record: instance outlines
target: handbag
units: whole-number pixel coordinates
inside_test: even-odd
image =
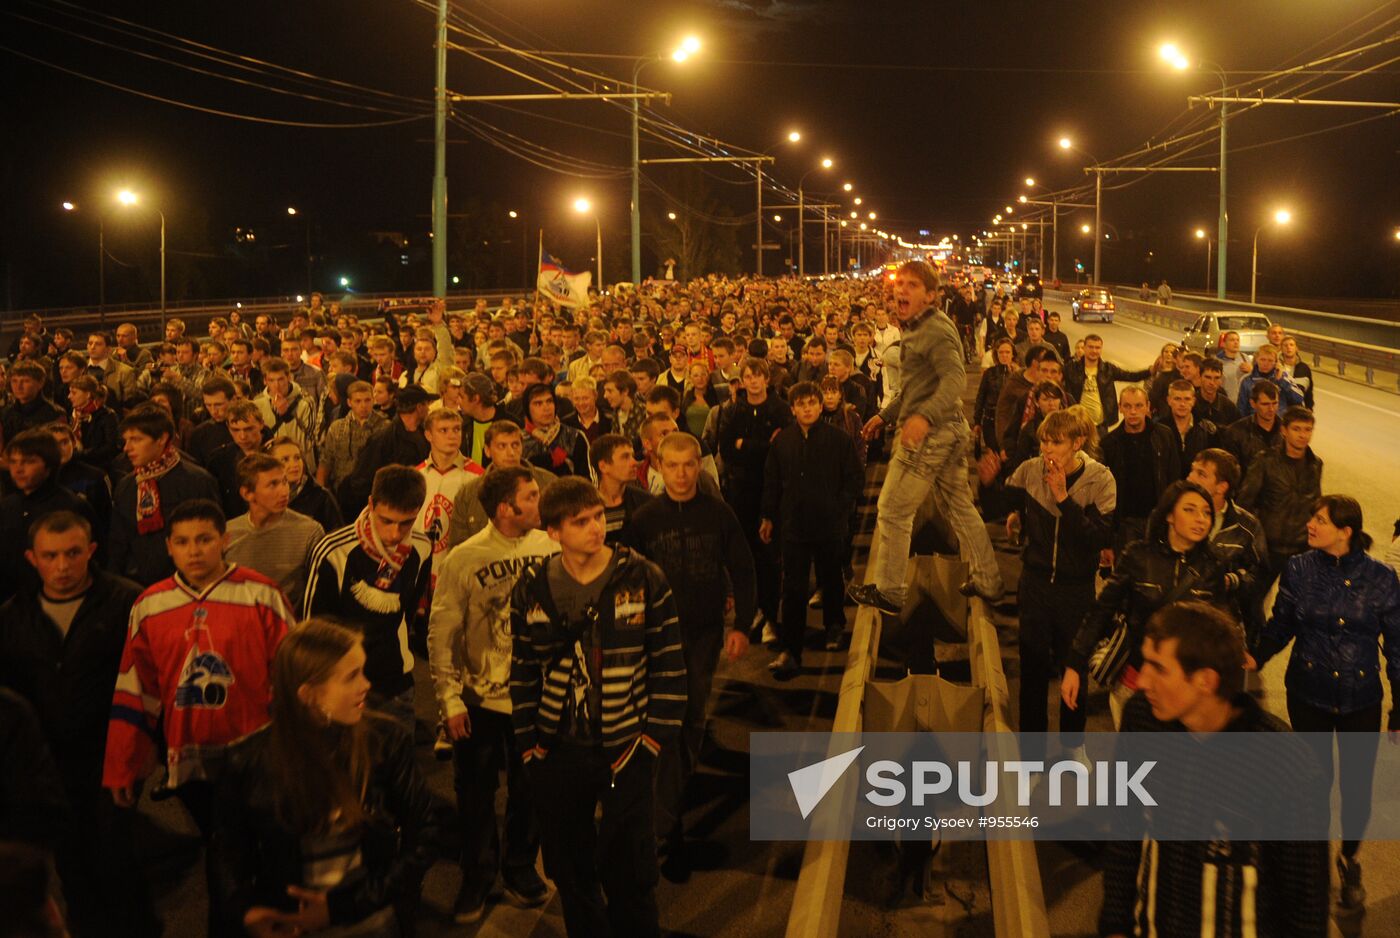
[[[1129,657],[1128,626],[1126,613],[1119,612],[1114,615],[1114,627],[1108,636],[1097,643],[1089,659],[1087,671],[1088,677],[1101,687],[1108,688],[1116,683]],[[1193,570],[1175,586],[1164,598],[1158,608],[1174,603],[1187,595],[1198,579]]]

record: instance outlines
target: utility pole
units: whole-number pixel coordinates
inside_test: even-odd
[[[448,98],[446,84],[448,0],[438,0],[437,10],[435,51],[436,55],[435,114],[435,166],[432,197],[432,288],[434,297],[445,298],[447,291],[447,198],[446,153]]]
[[[1111,167],[1099,165],[1096,159],[1095,165],[1084,168],[1084,173],[1095,173],[1095,215],[1094,236],[1095,240],[1094,269],[1090,284],[1096,286],[1101,286],[1101,273],[1100,268],[1102,235],[1101,205],[1102,201],[1102,176],[1107,173],[1145,173],[1168,172],[1218,172],[1217,167],[1179,167],[1157,166],[1133,167]]]
[[[713,163],[720,162],[741,164],[753,163],[755,168],[756,190],[756,258],[755,269],[758,276],[763,276],[762,183],[762,165],[766,162],[771,163],[775,161],[774,157],[766,155],[749,156],[695,157],[662,158],[635,161],[640,165],[698,163]]]

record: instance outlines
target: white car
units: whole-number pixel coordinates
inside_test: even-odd
[[[1184,333],[1183,346],[1204,355],[1214,354],[1220,346],[1221,334],[1232,331],[1240,335],[1240,350],[1253,357],[1260,346],[1267,343],[1267,332],[1272,322],[1263,314],[1230,310],[1217,310],[1203,313]]]

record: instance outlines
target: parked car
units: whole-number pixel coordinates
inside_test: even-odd
[[[1205,355],[1213,354],[1220,346],[1220,338],[1223,333],[1233,331],[1239,333],[1241,350],[1252,357],[1260,346],[1267,343],[1267,332],[1272,322],[1264,314],[1229,310],[1206,311],[1190,326],[1184,332],[1183,345],[1187,348]]]
[[[1115,308],[1113,296],[1108,290],[1100,288],[1088,288],[1079,291],[1071,300],[1072,319],[1077,322],[1090,318],[1095,318],[1103,322],[1113,323]]]

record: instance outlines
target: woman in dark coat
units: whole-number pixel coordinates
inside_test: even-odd
[[[364,676],[365,655],[358,632],[315,618],[286,635],[272,662],[272,721],[231,749],[216,800],[214,842],[210,859],[228,933],[261,936],[313,933],[336,926],[360,938],[390,938],[411,933],[421,879],[433,860],[443,818],[414,762],[412,737],[394,721],[364,710],[370,683]]]
[[[1287,707],[1292,727],[1314,743],[1328,780],[1332,777],[1332,737],[1335,732],[1340,755],[1342,849],[1337,861],[1342,885],[1340,900],[1343,908],[1358,909],[1366,898],[1356,854],[1371,810],[1372,781],[1380,736],[1383,698],[1379,654],[1382,644],[1386,651],[1386,675],[1394,694],[1400,677],[1400,583],[1393,569],[1366,554],[1373,541],[1363,530],[1362,510],[1357,500],[1340,494],[1321,497],[1307,526],[1309,551],[1290,558],[1282,574],[1272,612],[1253,654],[1259,668],[1293,641],[1285,679]],[[1400,727],[1394,708],[1386,725],[1393,735]]]

